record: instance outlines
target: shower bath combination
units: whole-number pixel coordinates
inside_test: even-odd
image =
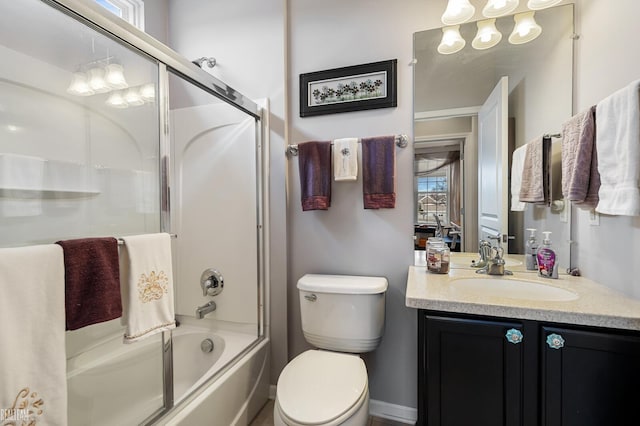
[[[68,332],[58,351],[66,355],[68,425],[153,424],[206,424],[202,411],[214,410],[218,424],[233,424],[235,418],[253,417],[269,396],[269,341],[265,325],[265,236],[263,182],[269,156],[264,154],[262,108],[212,75],[194,68],[214,68],[217,59],[205,56],[191,61],[134,28],[117,25],[99,6],[83,0],[24,0],[0,3],[0,63],[16,65],[0,69],[0,103],[14,120],[8,137],[0,139],[0,169],[22,171],[0,175],[0,246],[6,248],[49,243],[64,239],[145,234],[164,232],[178,236],[172,242],[176,320],[181,326],[133,344],[122,344],[123,330],[119,318]],[[69,83],[83,66],[105,74],[105,66],[95,66],[95,57],[116,61],[129,88],[108,87],[109,91],[68,92]],[[124,98],[137,87],[150,87],[148,102],[128,102],[125,108],[106,101],[116,92]],[[231,404],[219,395],[234,393],[244,388],[244,396]],[[11,406],[12,400],[0,390],[0,408]],[[13,370],[0,359],[0,378]],[[87,49],[86,40],[92,40],[92,49]]]

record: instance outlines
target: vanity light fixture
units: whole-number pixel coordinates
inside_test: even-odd
[[[466,41],[462,37],[459,32],[459,25],[455,25],[442,28],[443,34],[441,42],[437,49],[439,53],[447,55],[455,53],[461,50],[466,45]]]
[[[538,37],[542,33],[542,29],[536,22],[534,16],[535,12],[531,11],[514,15],[515,26],[513,31],[509,37],[509,42],[512,44],[523,44],[531,41]]]
[[[529,9],[534,10],[539,10],[554,6],[561,2],[563,0],[529,0],[527,5]]]
[[[495,25],[496,19],[494,18],[477,22],[478,31],[472,42],[472,47],[478,50],[482,50],[490,48],[494,46],[500,42],[502,38],[502,34],[497,29]]]
[[[455,25],[463,23],[471,19],[475,12],[475,7],[469,3],[469,0],[448,0],[448,3],[444,13],[441,18],[442,23],[446,25]]]
[[[81,72],[75,72],[73,74],[71,82],[67,90],[68,93],[73,95],[80,96],[86,96],[93,95],[95,92],[91,88],[88,83],[87,77],[85,73]]]
[[[519,0],[488,0],[487,4],[483,9],[482,13],[485,17],[490,18],[496,18],[501,16],[506,15],[513,11],[517,8],[519,4]]]

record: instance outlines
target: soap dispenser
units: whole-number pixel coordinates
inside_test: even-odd
[[[558,278],[558,260],[555,251],[552,249],[550,237],[551,232],[545,230],[544,235],[543,244],[537,251],[538,276],[549,278]]]
[[[538,269],[537,266],[537,255],[538,243],[535,235],[536,229],[528,228],[527,231],[529,231],[530,235],[525,245],[525,261],[526,269],[534,271]]]

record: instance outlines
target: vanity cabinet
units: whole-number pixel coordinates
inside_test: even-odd
[[[535,426],[619,426],[640,424],[636,406],[640,401],[640,333],[511,319],[418,310],[419,349],[418,358],[418,425],[439,426]]]

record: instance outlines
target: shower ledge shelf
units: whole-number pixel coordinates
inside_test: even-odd
[[[32,189],[10,188],[0,188],[0,197],[7,198],[32,199],[59,199],[82,198],[99,195],[101,191],[93,190],[76,190],[54,189]]]

